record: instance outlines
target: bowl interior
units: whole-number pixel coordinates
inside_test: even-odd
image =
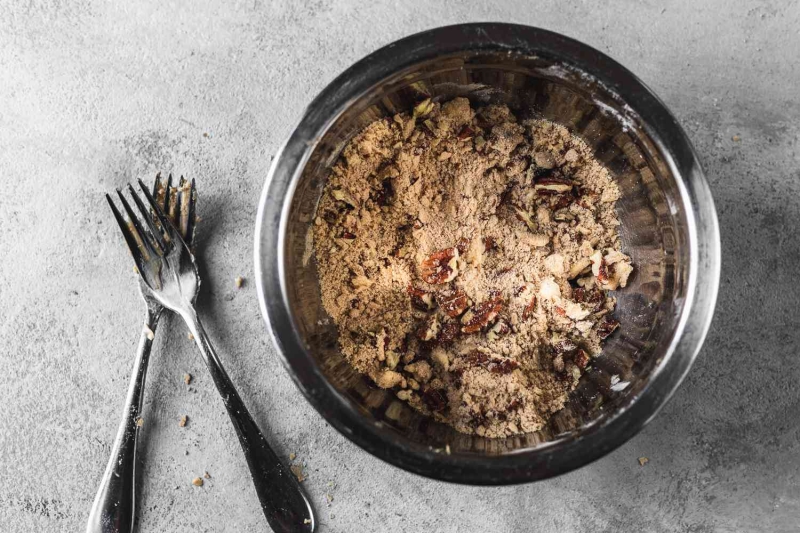
[[[628,406],[663,366],[685,305],[690,261],[686,212],[680,186],[656,141],[652,139],[634,112],[592,77],[549,58],[497,51],[453,54],[418,63],[392,75],[340,111],[310,153],[292,197],[285,226],[284,275],[290,313],[309,353],[341,398],[396,441],[440,449],[448,445],[452,454],[497,455],[532,449],[576,436]],[[329,170],[344,146],[360,130],[374,120],[409,109],[427,94],[443,101],[459,95],[469,98],[475,107],[497,102],[509,105],[519,118],[538,116],[562,124],[592,147],[597,158],[615,175],[623,195],[618,204],[622,250],[631,256],[636,270],[627,287],[616,292],[620,330],[608,340],[602,355],[595,359],[565,408],[553,417],[549,426],[537,432],[499,440],[461,434],[420,414],[398,400],[392,392],[379,389],[366,378],[356,373],[338,351],[336,329],[322,307],[316,266],[311,249],[311,225]]]

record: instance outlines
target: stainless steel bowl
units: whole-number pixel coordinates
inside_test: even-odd
[[[712,317],[718,285],[720,264],[719,235],[713,200],[689,140],[664,105],[632,73],[602,53],[572,39],[537,28],[503,24],[470,24],[441,28],[414,35],[383,48],[361,60],[333,81],[310,105],[275,160],[261,198],[256,229],[255,256],[260,303],[279,353],[301,391],[330,424],[368,452],[409,471],[447,481],[480,484],[507,484],[546,478],[577,468],[620,446],[655,416],[685,376],[701,346]],[[315,260],[310,254],[310,228],[328,171],[349,139],[371,121],[407,109],[426,94],[444,100],[461,94],[477,105],[504,102],[523,116],[535,114],[565,125],[592,146],[598,158],[617,176],[623,195],[618,204],[623,250],[632,257],[637,271],[626,289],[618,292],[617,316],[622,325],[550,426],[538,432],[499,440],[463,435],[414,411],[388,391],[380,390],[352,369],[337,350],[337,331],[322,307]]]

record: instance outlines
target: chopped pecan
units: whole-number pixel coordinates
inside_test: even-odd
[[[535,295],[533,295],[530,301],[524,309],[522,316],[523,320],[527,320],[533,313],[536,307],[537,300]]]
[[[337,200],[342,202],[346,204],[352,208],[356,208],[357,204],[356,200],[346,191],[342,189],[334,189],[332,192],[333,197]]]
[[[461,255],[465,254],[469,247],[470,243],[470,239],[464,238],[463,237],[457,242],[456,247],[458,251]]]
[[[429,114],[434,108],[434,104],[430,98],[427,98],[415,105],[413,112],[413,117],[423,117]]]
[[[341,237],[344,239],[350,240],[354,240],[356,237],[356,235],[354,233],[346,231],[343,231]]]
[[[447,344],[451,343],[458,337],[460,333],[460,329],[457,322],[449,322],[442,325],[440,333],[438,338],[438,342],[442,344]]]
[[[620,324],[617,320],[610,317],[605,317],[603,321],[598,325],[598,335],[601,339],[605,339],[611,335],[619,326]]]
[[[462,330],[463,333],[474,333],[479,331],[493,320],[503,308],[503,302],[501,298],[496,297],[481,303],[468,311],[462,317],[461,321],[463,325]]]
[[[457,289],[452,289],[440,291],[436,294],[436,300],[443,311],[452,318],[458,317],[460,315],[465,311],[468,306],[468,300],[466,295],[463,290],[456,288]]]
[[[468,354],[465,358],[466,363],[472,366],[480,366],[485,368],[492,373],[504,375],[510,373],[519,367],[519,365],[515,360],[504,358],[499,359],[493,358],[486,353],[475,350]]]
[[[432,293],[427,292],[411,285],[407,286],[407,292],[410,297],[411,305],[416,308],[423,311],[428,311],[433,310],[436,306],[436,302]]]
[[[522,316],[523,320],[527,320],[532,314],[535,309],[537,301],[535,293],[535,288],[533,284],[528,283],[519,287],[515,292],[515,296],[519,297],[525,301],[525,305]]]
[[[474,350],[468,354],[464,358],[466,363],[473,366],[480,366],[486,363],[490,359],[489,355],[485,353],[478,350]]]
[[[591,256],[592,266],[592,272],[595,276],[599,284],[602,285],[607,284],[609,281],[608,267],[605,259],[602,254],[602,252],[598,250]]]
[[[497,244],[494,238],[490,236],[488,236],[483,239],[484,245],[484,251],[487,252],[491,252],[497,249]]]
[[[572,341],[568,339],[563,339],[552,346],[553,351],[558,354],[569,353],[578,349],[578,346]]]
[[[432,316],[422,323],[422,324],[417,331],[417,337],[422,341],[435,341],[439,334],[441,326],[436,316]]]
[[[509,374],[519,367],[519,365],[516,361],[509,359],[505,358],[503,359],[490,361],[488,365],[487,364],[487,369],[492,373],[503,375]]]
[[[420,266],[420,275],[425,282],[433,284],[442,284],[453,280],[458,274],[458,263],[459,253],[457,248],[451,247],[436,252],[422,262]]]
[[[499,336],[508,334],[510,331],[510,327],[502,320],[498,320],[490,329],[487,335],[487,339],[491,341],[498,340]]]
[[[457,136],[458,139],[462,141],[470,140],[474,135],[474,130],[467,125],[464,125],[460,131]]]
[[[585,369],[588,365],[591,359],[589,355],[584,349],[579,349],[572,355],[573,363],[581,369]]]
[[[603,292],[596,288],[592,288],[588,289],[579,287],[573,290],[573,300],[578,303],[584,304],[593,312],[597,311],[604,305],[605,299]]]
[[[538,230],[538,226],[534,220],[532,214],[517,206],[512,206],[516,216],[520,221],[524,222],[531,232],[535,232]]]
[[[557,173],[551,173],[551,174],[537,178],[533,188],[538,194],[563,194],[572,190],[573,182]]]

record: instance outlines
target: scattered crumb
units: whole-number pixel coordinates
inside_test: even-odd
[[[192,377],[190,374],[186,373],[185,373],[183,377],[183,382],[184,380],[185,385],[189,385],[191,383]]]
[[[187,450],[185,450],[185,455],[187,456],[189,455],[189,451]]]
[[[144,332],[149,340],[152,341],[154,338],[154,333],[149,327],[145,325],[144,328]]]
[[[144,422],[142,417],[140,415],[138,418],[137,416],[135,423],[137,427],[142,427]]]
[[[133,269],[134,273],[139,274],[139,269],[134,264]]]
[[[198,477],[197,477],[193,479],[192,484],[195,486],[199,487],[203,486],[204,482],[202,478]]]
[[[311,519],[304,519],[304,524],[310,524],[312,522]]]
[[[203,134],[204,139],[205,138],[209,138],[209,133],[205,132]]]
[[[334,498],[333,497],[330,493],[326,493],[325,496],[328,506],[330,506]]]
[[[449,455],[451,454],[451,449],[449,444],[446,444],[445,448],[445,452],[448,456]]]
[[[188,421],[188,416],[186,415],[184,415],[180,417],[179,423],[179,427],[185,427]]]
[[[295,475],[298,481],[299,482],[303,482],[306,478],[306,477],[303,471],[303,466],[299,464],[295,465],[291,465],[290,468],[291,472]]]
[[[643,456],[638,458],[638,463],[639,461],[640,466],[642,466],[646,465],[649,461],[649,459],[648,458]]]
[[[192,333],[190,332],[188,332],[187,335],[188,340],[194,340],[194,337]]]
[[[289,457],[290,461],[294,461],[296,459],[297,455],[293,452],[289,454]]]
[[[207,472],[205,472],[203,477],[206,479],[210,479],[211,477],[209,473],[209,472],[205,471]]]
[[[737,134],[732,136],[732,141],[737,142],[741,141],[741,136]]]
[[[241,288],[243,286],[244,282],[244,278],[240,276],[235,278],[235,284],[237,288]]]

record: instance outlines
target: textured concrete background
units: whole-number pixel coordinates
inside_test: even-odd
[[[532,531],[777,532],[800,531],[800,367],[798,363],[800,219],[800,67],[800,8],[795,1],[630,2],[518,2],[345,1],[149,2],[34,1],[0,0],[0,429],[0,530],[17,532],[81,531],[115,434],[142,315],[129,258],[101,195],[136,177],[150,177],[159,169],[197,177],[202,195],[201,267],[205,277],[200,311],[235,383],[281,454],[296,453],[309,475],[304,485],[315,502],[324,531],[478,532]],[[702,354],[676,397],[641,434],[609,456],[581,470],[546,482],[509,488],[463,487],[425,480],[389,466],[364,453],[323,422],[297,391],[272,352],[251,282],[236,290],[234,277],[252,278],[252,241],[257,199],[272,156],[307,102],[339,72],[369,52],[407,34],[444,24],[484,20],[521,22],[562,32],[603,50],[633,70],[663,98],[689,132],[707,171],[720,216],[724,262],[716,317]],[[180,323],[158,332],[147,392],[142,450],[144,465],[139,514],[141,531],[264,531],[267,527],[247,477],[244,460],[220,400]],[[190,480],[208,470],[212,478],[200,489]],[[181,381],[184,371],[196,376],[190,391]],[[177,426],[181,414],[191,417],[186,429]]]

